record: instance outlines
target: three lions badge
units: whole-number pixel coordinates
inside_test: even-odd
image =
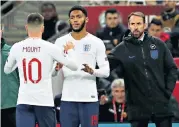
[[[159,55],[157,48],[155,44],[151,44],[150,47],[150,54],[151,58],[155,60],[158,59],[158,55]]]

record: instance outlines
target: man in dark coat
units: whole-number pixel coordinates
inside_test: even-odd
[[[118,73],[122,73],[124,78],[125,84],[126,97],[127,105],[127,111],[128,117],[131,123],[132,127],[147,127],[150,120],[156,124],[156,127],[172,127],[172,118],[173,114],[169,107],[169,101],[177,80],[177,68],[175,63],[170,52],[165,43],[158,39],[148,35],[147,33],[144,33],[146,27],[145,20],[145,15],[140,12],[132,12],[128,18],[128,24],[130,31],[126,35],[123,42],[122,42],[113,50],[111,52],[108,57],[110,64],[110,69],[112,70],[118,67]]]

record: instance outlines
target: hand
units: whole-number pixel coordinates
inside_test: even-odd
[[[57,71],[58,71],[64,66],[60,63],[57,63],[55,69]]]
[[[94,73],[93,69],[88,66],[90,65],[84,64],[83,64],[85,68],[81,69],[82,70],[92,75]]]
[[[107,104],[105,103],[109,100],[108,99],[106,95],[102,95],[100,98],[100,105],[102,105]]]
[[[127,117],[127,113],[125,112],[122,113],[123,118],[126,118]]]
[[[106,55],[108,55],[111,51],[112,50],[106,50]]]
[[[118,39],[114,39],[113,42],[115,46],[118,44]]]
[[[67,51],[74,48],[74,44],[71,42],[67,42],[65,46],[64,44],[64,50]]]

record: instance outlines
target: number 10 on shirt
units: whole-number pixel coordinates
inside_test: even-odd
[[[23,68],[24,78],[24,82],[27,83],[27,79],[28,80],[34,84],[36,84],[41,80],[42,76],[42,65],[40,61],[36,58],[32,58],[27,64],[27,60],[25,58],[22,60]],[[38,71],[37,74],[38,72],[38,76],[37,80],[34,80],[32,77],[32,63],[37,63],[38,67]],[[27,72],[28,69],[28,74]]]

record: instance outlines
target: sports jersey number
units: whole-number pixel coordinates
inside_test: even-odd
[[[24,78],[25,84],[27,81],[27,76],[26,65],[28,64],[27,68],[28,70],[28,78],[31,82],[35,84],[36,83],[37,83],[41,80],[42,76],[42,66],[40,61],[36,58],[32,58],[29,62],[30,63],[26,63],[26,59],[24,58],[22,62],[23,64],[23,68]],[[32,77],[32,63],[35,62],[38,64],[38,79],[37,80],[33,80]]]

